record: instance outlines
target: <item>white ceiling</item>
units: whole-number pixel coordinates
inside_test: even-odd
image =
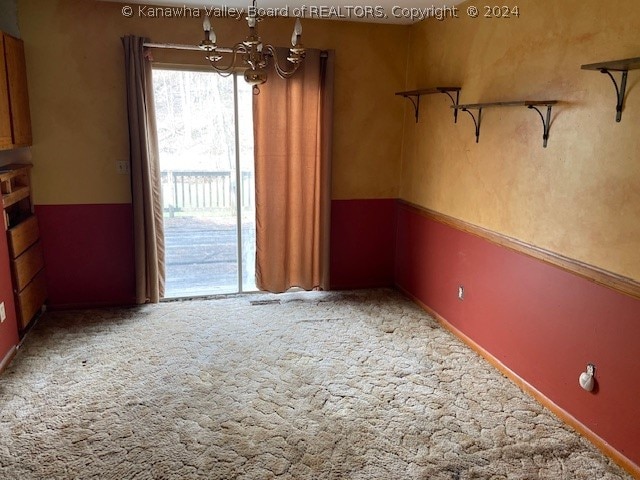
[[[440,0],[431,2],[423,0],[352,0],[345,2],[331,0],[257,0],[258,9],[264,9],[267,15],[276,16],[298,16],[302,13],[305,18],[358,21],[372,23],[386,23],[409,24],[435,16],[450,18],[456,13],[459,18],[467,15],[465,9],[453,8],[465,0],[449,0],[444,3]],[[152,5],[164,7],[190,8],[199,10],[202,16],[205,10],[209,13],[212,8],[224,8],[228,10],[219,10],[213,15],[224,13],[234,14],[227,9],[243,9],[239,16],[245,18],[248,6],[252,4],[252,0],[102,0],[98,1],[124,2],[132,8],[131,14],[136,16],[149,13],[149,9],[145,9],[140,5]],[[445,5],[448,10],[442,10]],[[277,11],[273,9],[287,9]]]

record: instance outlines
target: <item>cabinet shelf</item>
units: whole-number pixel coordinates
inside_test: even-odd
[[[616,104],[616,122],[620,122],[622,117],[628,72],[630,70],[640,69],[640,57],[632,58],[581,65],[581,68],[585,70],[593,70],[598,71],[609,76],[613,83],[616,91],[616,95],[617,99]],[[612,72],[621,72],[621,82],[619,86],[615,78],[611,73]]]
[[[420,97],[424,95],[436,94],[440,93],[445,94],[451,99],[453,108],[459,104],[459,96],[461,87],[433,87],[431,88],[427,88],[400,92],[396,92],[396,95],[408,98],[412,103],[414,108],[416,123],[418,122],[419,116]],[[454,110],[454,123],[457,123],[457,110]],[[455,100],[451,93],[455,92]]]
[[[450,106],[456,111],[461,110],[468,113],[471,117],[475,126],[476,143],[480,142],[479,141],[482,114],[483,108],[504,107],[525,107],[536,111],[539,115],[543,124],[543,147],[546,148],[550,130],[552,106],[558,103],[556,100],[544,100],[540,101],[526,100],[518,101],[493,102],[470,104],[459,104]],[[542,113],[538,107],[547,107],[546,116]],[[470,110],[477,110],[477,116],[473,114]]]
[[[2,200],[3,208],[7,208],[30,196],[30,188],[27,186],[23,186],[16,188],[13,192],[6,194],[2,194]]]
[[[0,167],[0,188],[2,197],[2,208],[6,210],[10,207],[30,197],[31,192],[30,187],[29,175],[30,165],[12,164]],[[29,204],[28,209],[30,214],[30,201]]]

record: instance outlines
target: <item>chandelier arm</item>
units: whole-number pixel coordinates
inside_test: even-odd
[[[242,54],[246,53],[246,49],[245,45],[241,43],[237,43],[237,44],[233,46],[230,52],[228,52],[232,54],[231,62],[225,66],[221,66],[217,65],[217,61],[209,59],[211,65],[214,70],[218,73],[224,76],[228,76],[233,73],[233,69],[237,67],[236,62],[238,54]]]
[[[289,70],[283,68],[280,65],[276,50],[272,45],[266,45],[262,48],[267,52],[267,54],[273,57],[273,61],[274,67],[279,76],[284,79],[288,79],[296,72],[300,65],[300,63],[293,63],[289,62],[292,68]]]

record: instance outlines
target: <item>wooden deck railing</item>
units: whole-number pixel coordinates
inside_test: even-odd
[[[164,209],[172,216],[177,211],[228,210],[233,213],[236,208],[236,180],[231,171],[161,171],[161,179]],[[253,172],[243,171],[240,176],[241,180],[241,208],[246,209],[253,208],[254,200]]]

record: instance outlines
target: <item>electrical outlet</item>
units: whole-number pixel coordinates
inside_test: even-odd
[[[464,286],[460,285],[458,287],[458,299],[460,300],[464,300]]]
[[[117,161],[116,162],[116,167],[117,173],[122,175],[126,175],[130,173],[129,162],[126,160],[119,160]]]
[[[6,303],[2,302],[0,304],[0,323],[4,322],[6,319],[6,315],[5,304]]]

